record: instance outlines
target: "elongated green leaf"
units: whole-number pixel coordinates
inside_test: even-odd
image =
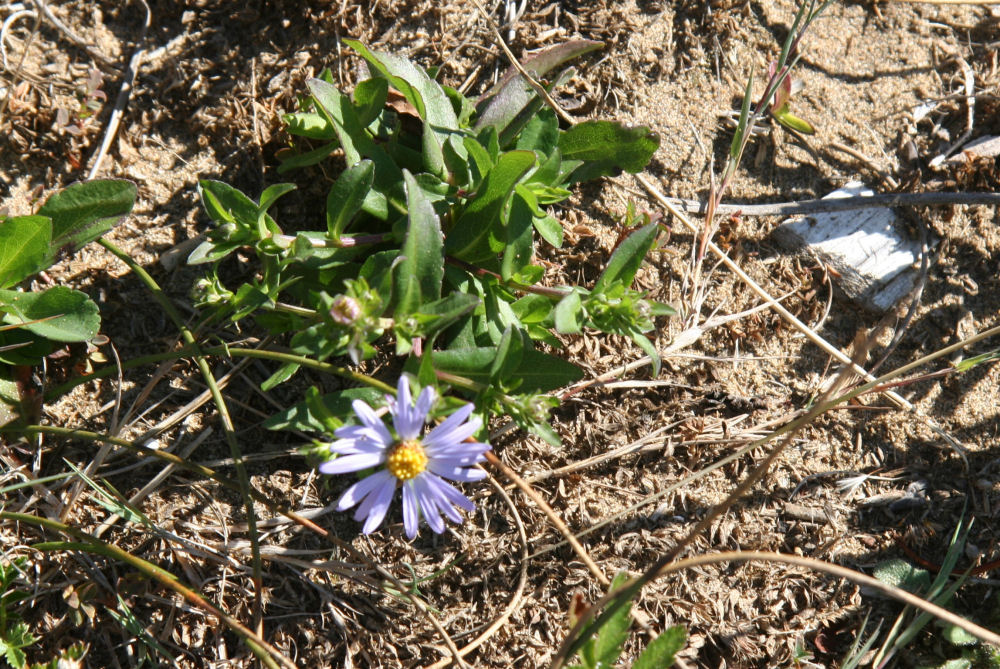
[[[579,380],[583,375],[582,370],[566,361],[535,350],[523,350],[520,364],[512,374],[522,382],[517,388],[518,393],[539,393],[551,391]],[[453,373],[484,384],[490,383],[490,372],[498,351],[493,347],[474,347],[432,352],[434,368],[439,371]]]
[[[596,294],[602,293],[608,289],[612,284],[620,281],[626,287],[630,287],[641,264],[655,242],[658,226],[654,223],[649,223],[631,234],[615,249],[604,270],[595,285],[592,292]]]
[[[437,300],[440,296],[444,270],[443,238],[438,217],[423,191],[410,173],[404,170],[405,188],[407,196],[408,224],[406,237],[401,252],[403,259],[395,268],[394,280],[395,316],[400,319],[417,310],[423,302]]]
[[[585,162],[575,169],[571,176],[571,181],[586,181],[600,176],[611,175],[623,170],[634,173],[643,170],[659,146],[659,136],[644,126],[629,127],[613,121],[593,120],[580,123],[570,128],[560,137],[559,148],[565,160],[581,160]]]
[[[97,180],[74,184],[51,196],[35,214],[51,218],[52,224],[52,236],[49,254],[54,258],[63,249],[75,251],[99,237],[117,223],[132,210],[137,194],[136,184],[126,180]]]
[[[640,655],[632,666],[632,669],[665,669],[670,667],[674,664],[676,655],[684,646],[686,638],[686,631],[682,626],[678,625],[669,628],[654,639]]]
[[[629,616],[631,605],[622,607],[602,625],[597,634],[594,652],[598,667],[613,667],[621,652],[623,644],[627,638],[631,620]],[[618,572],[612,582],[610,590],[618,588],[629,580],[626,572]]]
[[[445,91],[437,82],[430,78],[424,70],[401,55],[370,51],[364,44],[357,40],[348,39],[343,42],[356,51],[414,106],[422,119],[443,129],[458,130],[457,117]]]
[[[490,238],[503,238],[497,232],[500,225],[500,215],[515,185],[536,162],[535,153],[528,151],[511,151],[502,155],[496,165],[486,176],[485,180],[464,212],[449,232],[446,245],[449,254],[469,262],[478,262],[493,256],[501,250],[490,248]]]
[[[744,136],[747,131],[747,126],[751,101],[753,81],[753,70],[751,69],[742,104],[740,117],[730,148],[730,157],[735,160],[739,160],[742,141]]]
[[[775,119],[782,125],[790,129],[806,135],[810,135],[815,134],[816,130],[809,122],[794,115],[788,111],[787,107],[773,113]]]
[[[533,293],[529,293],[518,300],[511,305],[514,312],[521,322],[525,324],[540,323],[546,319],[551,315],[553,308],[552,302],[548,297]]]
[[[564,334],[579,334],[582,330],[582,300],[579,292],[575,290],[558,302],[554,310],[555,326],[558,332]]]
[[[26,293],[0,289],[0,310],[6,313],[5,322],[9,324],[25,323],[24,329],[35,334],[55,341],[72,342],[88,341],[96,336],[100,327],[100,318],[97,305],[84,293],[62,286],[56,286],[40,293]]]
[[[266,188],[261,194],[259,202],[259,212],[263,212],[270,208],[278,198],[296,189],[296,185],[291,183],[282,183],[278,184],[274,184]]]
[[[524,150],[535,150],[546,156],[550,155],[557,146],[559,138],[559,123],[554,111],[547,106],[532,117],[518,137],[516,148]]]
[[[454,292],[439,300],[424,304],[420,309],[420,314],[437,317],[430,323],[422,326],[421,331],[424,336],[430,338],[473,310],[480,302],[479,296],[458,292]]]
[[[201,196],[203,205],[211,218],[217,222],[238,222],[249,228],[255,228],[257,223],[258,205],[252,200],[240,191],[223,182],[212,180],[200,180],[198,188]]]
[[[521,330],[509,325],[504,331],[497,349],[496,355],[490,369],[490,380],[492,385],[510,388],[514,386],[509,381],[513,376],[514,371],[519,367],[525,350],[531,350],[531,344],[525,333]]]
[[[536,216],[533,220],[533,225],[543,239],[555,248],[561,248],[563,241],[563,229],[559,221],[549,214],[541,217]]]
[[[511,67],[494,87],[481,98],[477,105],[479,116],[475,125],[476,131],[492,125],[499,133],[505,129],[537,95],[514,67]],[[603,47],[603,42],[587,40],[573,40],[568,42],[547,48],[522,61],[522,66],[537,79],[546,76],[549,71],[572,59]]]
[[[20,282],[48,266],[52,226],[50,218],[42,216],[19,216],[0,220],[0,288],[6,288]]]
[[[312,150],[302,153],[297,154],[290,150],[279,152],[278,158],[282,161],[277,170],[280,175],[293,169],[297,169],[316,164],[323,161],[339,147],[339,142],[334,141]]]
[[[300,365],[296,363],[286,363],[277,370],[267,379],[260,385],[261,391],[266,392],[283,383],[293,376],[298,370]]]
[[[326,203],[326,217],[329,234],[333,239],[338,239],[344,231],[351,220],[360,210],[373,183],[374,175],[374,163],[369,160],[362,160],[342,173],[329,192]]]

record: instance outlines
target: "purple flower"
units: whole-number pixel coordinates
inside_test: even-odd
[[[445,526],[442,515],[459,524],[463,519],[455,507],[470,511],[475,509],[474,504],[444,479],[465,482],[483,480],[487,472],[473,466],[485,459],[484,453],[491,448],[488,444],[464,441],[480,428],[481,420],[477,417],[470,418],[474,405],[466,404],[421,438],[428,414],[437,399],[434,389],[426,386],[413,403],[406,376],[400,376],[397,398],[386,396],[395,432],[389,429],[368,404],[356,399],[352,405],[360,424],[341,427],[335,431],[336,440],[328,447],[337,457],[320,465],[319,471],[325,475],[355,472],[384,465],[381,469],[354,484],[343,493],[337,505],[339,511],[356,506],[354,520],[363,521],[362,533],[369,534],[383,522],[397,487],[402,487],[403,517],[406,534],[411,540],[416,536],[421,514],[435,533],[443,533]]]

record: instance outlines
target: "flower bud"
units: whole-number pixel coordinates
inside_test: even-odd
[[[342,294],[335,297],[329,313],[334,322],[344,326],[349,326],[355,323],[361,317],[361,308],[357,300],[351,297]]]

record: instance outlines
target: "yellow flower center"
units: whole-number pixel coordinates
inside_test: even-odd
[[[428,459],[419,440],[404,440],[392,448],[387,458],[387,470],[399,480],[404,481],[414,478],[426,469]]]

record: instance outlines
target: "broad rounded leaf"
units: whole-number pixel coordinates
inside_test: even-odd
[[[97,305],[84,293],[62,286],[57,286],[40,293],[26,293],[0,289],[0,309],[7,314],[4,319],[7,324],[23,324],[24,329],[38,335],[55,341],[70,342],[88,341],[96,336],[100,327],[100,317]]]
[[[0,288],[5,288],[16,284],[48,266],[52,224],[49,218],[42,216],[22,216],[0,220]]]

